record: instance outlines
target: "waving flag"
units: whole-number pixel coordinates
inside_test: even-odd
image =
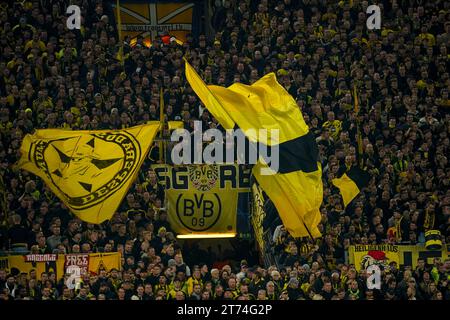
[[[260,160],[253,168],[253,173],[261,187],[274,204],[287,230],[295,237],[303,237],[308,236],[317,237],[321,235],[318,226],[322,217],[319,210],[323,197],[322,173],[318,157],[318,149],[313,135],[309,130],[295,101],[289,94],[277,81],[274,73],[269,73],[250,86],[237,83],[227,88],[211,85],[207,86],[186,60],[186,77],[195,92],[213,115],[225,129],[240,128],[251,142],[258,141],[259,136],[246,130],[255,128],[254,133],[261,129],[279,129],[279,171],[272,175],[260,174],[269,166]]]
[[[25,136],[21,146],[21,158],[17,166],[40,177],[71,211],[82,220],[91,223],[100,223],[111,218],[117,209],[136,177],[157,132],[159,125],[142,125],[122,130],[86,131],[76,131],[52,129],[37,130],[35,134]]]

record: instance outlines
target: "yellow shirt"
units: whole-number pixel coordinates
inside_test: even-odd
[[[184,282],[179,290],[176,289],[173,282],[169,285],[169,294],[174,294],[178,291],[181,291],[185,293],[186,296],[188,292],[188,287],[186,282]],[[174,297],[175,299],[175,296]]]
[[[423,41],[425,39],[429,40],[428,41],[429,46],[434,46],[436,41],[435,40],[435,36],[429,33],[422,33],[417,37]]]
[[[44,42],[39,40],[38,41],[30,40],[26,43],[26,44],[24,48],[24,52],[25,52],[29,49],[37,46],[41,51],[46,51],[46,47]]]
[[[193,291],[193,288],[195,284],[201,284],[199,285],[203,286],[203,283],[201,279],[199,280],[195,279],[192,277],[191,277],[187,280],[187,284],[188,294],[191,295]]]
[[[330,136],[336,141],[339,136],[339,134],[342,128],[342,122],[339,120],[335,120],[331,121],[326,121],[323,125],[322,127],[324,128],[328,128],[330,132]]]

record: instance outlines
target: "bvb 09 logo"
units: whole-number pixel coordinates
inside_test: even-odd
[[[180,193],[177,198],[176,205],[176,212],[179,219],[183,226],[192,231],[204,231],[213,227],[220,218],[222,210],[222,204],[219,196],[217,193],[209,192],[208,191],[215,187],[218,177],[218,165],[202,165],[200,166],[189,166],[189,179],[193,186],[201,192],[189,193]]]

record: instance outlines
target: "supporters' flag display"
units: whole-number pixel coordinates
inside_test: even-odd
[[[172,40],[182,44],[186,39],[187,35],[192,32],[193,18],[193,14],[195,5],[194,1],[183,1],[175,0],[173,1],[159,2],[155,0],[142,1],[138,0],[123,0],[113,4],[115,17],[122,41],[126,37],[130,38],[132,47],[136,43],[138,37],[143,37],[145,45],[149,46],[159,33],[164,32],[167,34],[162,37],[163,42],[168,43]],[[116,10],[119,5],[120,11]]]
[[[36,273],[37,280],[42,280],[42,274],[50,272],[54,273],[57,280],[63,279],[65,274],[70,274],[70,268],[79,267],[81,273],[85,272],[90,274],[94,273],[99,274],[101,270],[111,271],[112,269],[121,270],[121,254],[118,252],[107,252],[103,253],[75,254],[41,254],[13,255],[0,257],[0,264],[7,273],[12,273],[16,270],[29,274],[33,269]]]
[[[172,166],[168,165],[153,165],[152,168],[155,172],[160,183],[166,188],[168,216],[171,227],[180,237],[232,237],[236,235],[236,225],[237,209],[239,192],[249,192],[249,184],[250,172],[243,171],[236,165],[211,165],[205,164],[201,165]]]
[[[317,237],[321,236],[320,232],[317,227],[321,219],[321,215],[319,209],[323,198],[322,173],[320,163],[318,163],[318,149],[313,135],[309,130],[295,101],[289,94],[277,81],[274,73],[269,73],[250,86],[236,83],[227,88],[213,85],[206,85],[190,64],[186,60],[186,77],[193,89],[211,113],[225,129],[240,128],[251,142],[259,142],[259,137],[256,133],[261,129],[279,129],[279,171],[273,175],[261,175],[261,169],[268,169],[268,165],[259,160],[253,169],[253,173],[261,187],[274,204],[287,230],[295,237],[303,237],[308,236]],[[270,138],[263,143],[273,145]]]
[[[142,125],[122,130],[106,131],[76,131],[52,129],[37,130],[35,134],[25,136],[21,148],[21,158],[17,166],[42,178],[49,187],[64,203],[70,210],[82,220],[91,223],[100,223],[111,218],[133,182],[159,128],[159,125]]]
[[[395,262],[399,268],[403,268],[405,266],[411,266],[414,271],[417,267],[417,263],[420,258],[424,259],[427,264],[433,265],[433,259],[439,258],[443,260],[448,259],[449,253],[450,245],[441,247],[439,250],[430,252],[428,248],[422,244],[410,245],[380,244],[375,245],[354,245],[350,246],[348,251],[349,255],[349,262],[354,265],[357,271],[365,270],[372,265],[376,265],[384,269],[389,267],[390,263]]]
[[[370,174],[354,165],[349,171],[344,173],[341,177],[333,179],[332,182],[340,191],[345,207],[356,197],[363,188],[367,186],[370,180]]]

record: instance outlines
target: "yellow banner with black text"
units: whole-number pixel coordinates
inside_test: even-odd
[[[64,275],[69,267],[78,266],[84,272],[88,272],[91,274],[98,274],[100,270],[104,269],[107,272],[114,268],[121,271],[121,254],[117,252],[112,252],[110,253],[73,254],[41,254],[17,255],[8,256],[4,257],[0,257],[0,269],[4,270],[9,274],[14,274],[25,273],[29,275],[31,271],[35,270],[38,281],[39,279],[40,281],[42,273],[47,273],[51,272],[55,273],[58,280],[64,277]]]
[[[155,172],[159,182],[165,186],[166,192],[168,217],[172,228],[179,236],[189,235],[193,236],[197,235],[204,236],[210,235],[219,237],[224,236],[234,236],[236,232],[237,207],[239,192],[249,192],[250,169],[246,169],[242,166],[232,164],[228,165],[213,165],[204,164],[200,165],[171,166],[167,165],[153,165],[152,168]]]
[[[413,270],[417,265],[417,260],[420,258],[425,259],[426,263],[432,264],[434,258],[439,258],[443,261],[446,259],[450,258],[448,248],[444,246],[441,250],[427,250],[424,245],[399,245],[384,244],[380,245],[354,245],[349,247],[349,259],[350,263],[355,265],[356,270],[366,269],[369,265],[378,265],[386,268],[392,262],[396,262],[399,267],[405,265],[412,266]]]

